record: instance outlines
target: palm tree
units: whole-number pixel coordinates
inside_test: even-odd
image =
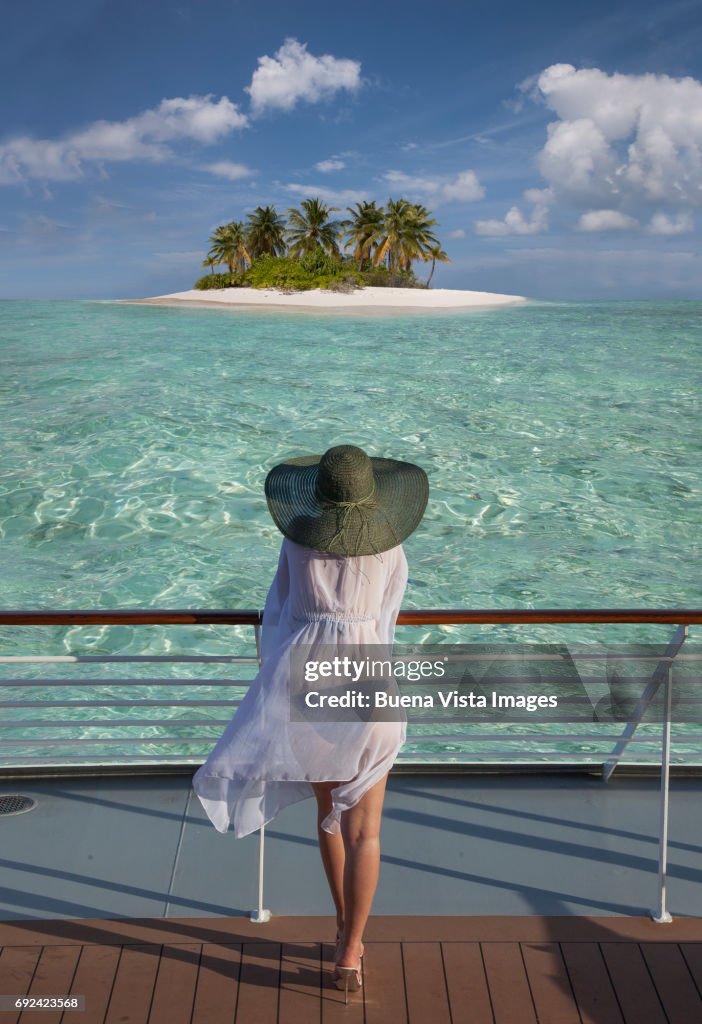
[[[212,255],[208,255],[206,259],[202,262],[201,267],[208,267],[211,269],[211,273],[214,274],[214,268],[219,265],[219,261]]]
[[[372,260],[372,251],[381,236],[384,215],[382,209],[378,208],[375,201],[356,203],[356,210],[351,207],[346,207],[352,218],[343,221],[341,225],[344,236],[348,238],[347,246],[353,246],[353,258],[358,261],[358,269],[360,273],[364,268],[364,264]]]
[[[245,229],[242,222],[233,221],[225,225],[218,227],[210,238],[211,247],[208,257],[219,263],[227,263],[230,273],[242,273],[252,261],[247,245]]]
[[[286,246],[284,237],[285,227],[285,219],[278,214],[273,206],[259,207],[248,217],[247,236],[251,254],[255,258],[264,255],[280,256],[284,254]]]
[[[386,262],[389,270],[393,273],[399,270],[410,270],[413,259],[424,259],[429,248],[440,243],[430,228],[438,223],[429,216],[429,211],[422,205],[410,203],[406,199],[389,200],[385,209],[381,235],[377,245],[374,260],[376,266]]]
[[[339,255],[338,239],[341,223],[329,219],[329,214],[338,210],[338,207],[329,207],[318,198],[302,200],[302,209],[288,209],[290,227],[287,233],[290,257],[298,258],[314,251],[321,247],[326,253],[335,256]]]
[[[431,260],[432,265],[430,275],[425,285],[429,288],[434,272],[436,262],[449,262],[451,261],[446,252],[442,249],[439,243],[428,248],[424,257],[425,261]]]

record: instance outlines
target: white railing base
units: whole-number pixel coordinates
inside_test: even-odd
[[[668,911],[663,911],[662,915],[657,912],[651,911],[650,914],[651,917],[654,922],[660,924],[665,924],[672,923],[673,919],[671,915]]]
[[[258,923],[267,923],[271,918],[271,911],[267,909],[251,911],[248,918],[253,922]]]

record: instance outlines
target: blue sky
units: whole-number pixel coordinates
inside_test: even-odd
[[[273,203],[282,213],[306,196],[319,196],[342,208],[360,199],[404,196],[425,202],[439,222],[437,232],[453,262],[437,267],[433,285],[525,294],[543,298],[702,298],[700,243],[702,190],[702,16],[697,0],[669,3],[563,2],[423,2],[286,3],[194,2],[68,0],[63,4],[31,0],[4,10],[0,59],[0,297],[137,297],[189,288],[198,274],[215,226],[245,216],[255,205]]]

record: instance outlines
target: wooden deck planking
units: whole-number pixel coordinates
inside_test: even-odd
[[[573,993],[570,981],[560,948],[557,943],[522,943],[522,955],[538,1021],[542,1024],[581,1024],[581,1017]]]
[[[363,977],[364,987],[365,1024],[407,1024],[407,1009],[401,944],[397,942],[365,942]]]
[[[224,943],[220,944],[204,943],[202,948],[193,1009],[192,1024],[230,1024],[235,1019],[241,963],[241,945],[237,943]]]
[[[130,945],[123,946],[105,1018],[105,1024],[148,1024],[151,1005],[160,958],[161,944]]]
[[[646,1021],[646,1024],[668,1024],[666,1017],[640,948],[637,943],[612,943],[606,942],[601,944],[604,957],[626,1024],[634,1024],[638,1021]]]
[[[699,943],[702,939],[702,918],[678,917],[670,924],[655,924],[649,917],[601,916],[475,915],[410,916],[378,915],[369,918],[364,941],[391,941],[487,942],[500,941],[536,942],[654,942]],[[310,915],[297,917],[273,916],[267,924],[254,923],[247,917],[225,917],[62,919],[0,921],[0,947],[67,945],[128,945],[167,944],[179,941],[190,943],[196,933],[199,941],[220,944],[266,941],[285,942],[334,942],[334,918]]]
[[[562,953],[581,1018],[582,1024],[625,1024],[617,998],[599,944],[592,942],[582,942],[568,941],[560,944]]]
[[[320,1007],[321,960],[322,954],[321,943],[286,943],[282,945],[279,1002],[278,1024],[306,1024],[319,1020]]]
[[[407,996],[408,1019],[411,1024],[418,1024],[431,1020],[433,1024],[451,1024],[451,1018],[448,993],[446,985],[441,947],[440,943],[416,941],[402,943],[405,984]]]
[[[85,996],[85,1010],[64,1011],[60,1024],[79,1024],[103,1024],[117,971],[121,953],[121,947],[93,945],[82,947],[78,963],[68,995]]]
[[[452,1024],[493,1024],[493,1015],[490,996],[480,942],[442,942],[442,952]]]
[[[545,919],[486,919],[482,930],[475,919],[446,917],[443,940],[440,919],[415,918],[369,921],[361,991],[349,993],[349,1006],[331,981],[334,949],[328,920],[278,919],[263,927],[249,928],[246,919],[189,919],[182,929],[174,919],[134,922],[142,931],[130,930],[124,920],[80,922],[51,922],[12,923],[15,938],[43,933],[44,944],[15,943],[0,948],[0,993],[86,996],[85,1011],[10,1011],[0,1013],[0,1023],[115,1024],[266,1024],[492,1024],[688,1024],[702,1020],[702,921],[652,927],[639,919],[617,919],[613,928],[592,919],[550,920],[552,939],[543,940]],[[132,936],[149,931],[167,942],[131,942]]]
[[[691,1021],[702,1021],[702,1000],[681,952],[677,945],[665,943],[650,943],[641,946],[642,953],[670,1024],[687,1024]]]
[[[31,946],[4,947],[0,953],[0,994],[7,995],[23,995],[27,993],[36,969],[43,947]],[[2,1023],[15,1024],[19,1021],[20,1012],[4,1011],[0,1019]]]
[[[495,1019],[502,1024],[539,1024],[535,1012],[520,945],[516,942],[497,941],[483,944],[483,956]]]
[[[694,943],[689,943],[685,942],[679,944],[680,951],[686,963],[698,991],[702,994],[702,942]]]
[[[245,1021],[249,1024],[277,1024],[279,989],[281,965],[281,944],[274,942],[249,942],[243,944],[236,1018],[237,1021]]]
[[[42,949],[27,995],[32,996],[48,996],[67,995],[70,991],[73,979],[81,951],[77,946],[50,946]],[[60,1024],[63,1009],[43,1010],[25,1011],[20,1014],[21,1024]]]
[[[193,1010],[201,950],[201,944],[175,944],[162,946],[151,1005],[149,1020],[153,1024],[190,1024]]]

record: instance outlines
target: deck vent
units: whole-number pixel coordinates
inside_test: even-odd
[[[37,802],[32,798],[27,796],[15,794],[0,795],[0,815],[11,815],[26,812],[31,810],[36,806]]]

